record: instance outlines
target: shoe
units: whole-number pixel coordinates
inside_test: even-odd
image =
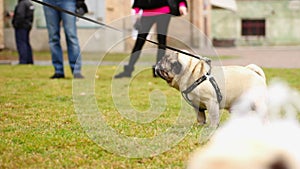
[[[77,73],[72,76],[76,79],[83,79],[84,77],[82,74],[78,73]]]
[[[116,78],[130,77],[131,77],[131,73],[126,71],[122,72],[118,74],[115,76],[114,77],[114,78],[118,79]]]
[[[54,75],[49,78],[52,79],[56,79],[65,78],[65,75],[63,74],[59,74],[55,73]]]

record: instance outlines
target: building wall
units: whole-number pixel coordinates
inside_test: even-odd
[[[299,29],[300,21],[300,1],[298,0],[293,1],[289,0],[246,0],[237,1],[238,10],[235,12],[226,11],[222,10],[214,10],[212,13],[212,37],[218,39],[235,39],[237,46],[250,45],[300,45],[300,33]],[[241,19],[266,19],[266,37],[248,37],[248,38],[241,36]]]

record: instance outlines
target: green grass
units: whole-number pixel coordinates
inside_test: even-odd
[[[0,60],[18,60],[18,53],[16,51],[7,49],[5,49],[0,51]],[[35,60],[49,60],[51,57],[50,53],[47,51],[34,51],[33,54]]]
[[[193,124],[191,130],[181,142],[168,151],[150,158],[129,158],[123,157],[105,150],[95,143],[87,134],[81,126],[73,105],[72,88],[72,79],[68,78],[59,80],[50,80],[49,77],[53,72],[52,66],[15,66],[1,65],[0,70],[1,74],[0,79],[0,168],[118,168],[184,168],[190,153],[199,146],[199,134],[201,127]],[[137,110],[144,111],[149,108],[149,95],[153,90],[157,89],[163,92],[171,100],[167,100],[168,105],[165,112],[158,117],[155,121],[145,124],[138,124],[127,120],[121,117],[114,105],[112,100],[111,91],[112,75],[116,70],[116,66],[104,66],[99,68],[96,74],[95,85],[95,97],[108,125],[112,127],[118,132],[128,136],[151,137],[164,132],[171,126],[177,114],[179,108],[180,94],[175,90],[169,87],[163,80],[151,78],[151,70],[145,70],[134,79],[130,84],[130,97],[132,100],[132,104]],[[264,69],[268,79],[275,77],[280,77],[285,80],[293,87],[300,90],[300,69]],[[223,116],[223,121],[229,116],[225,112]],[[70,71],[65,76],[71,77]],[[123,84],[123,79],[117,83]],[[195,119],[194,112],[191,113]]]

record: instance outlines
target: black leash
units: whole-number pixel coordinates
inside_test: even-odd
[[[161,44],[157,42],[153,41],[143,38],[140,39],[142,39],[156,45],[160,47],[166,48],[177,52],[180,53],[187,55],[200,60],[203,60],[209,64],[209,66],[211,66],[210,64],[211,60],[208,58],[203,57],[195,55],[192,54],[181,50],[176,48],[172,47],[162,44]]]

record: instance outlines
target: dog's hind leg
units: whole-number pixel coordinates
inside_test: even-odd
[[[197,121],[199,125],[203,125],[206,124],[206,120],[205,109],[197,108],[195,108],[195,109],[197,116]]]

